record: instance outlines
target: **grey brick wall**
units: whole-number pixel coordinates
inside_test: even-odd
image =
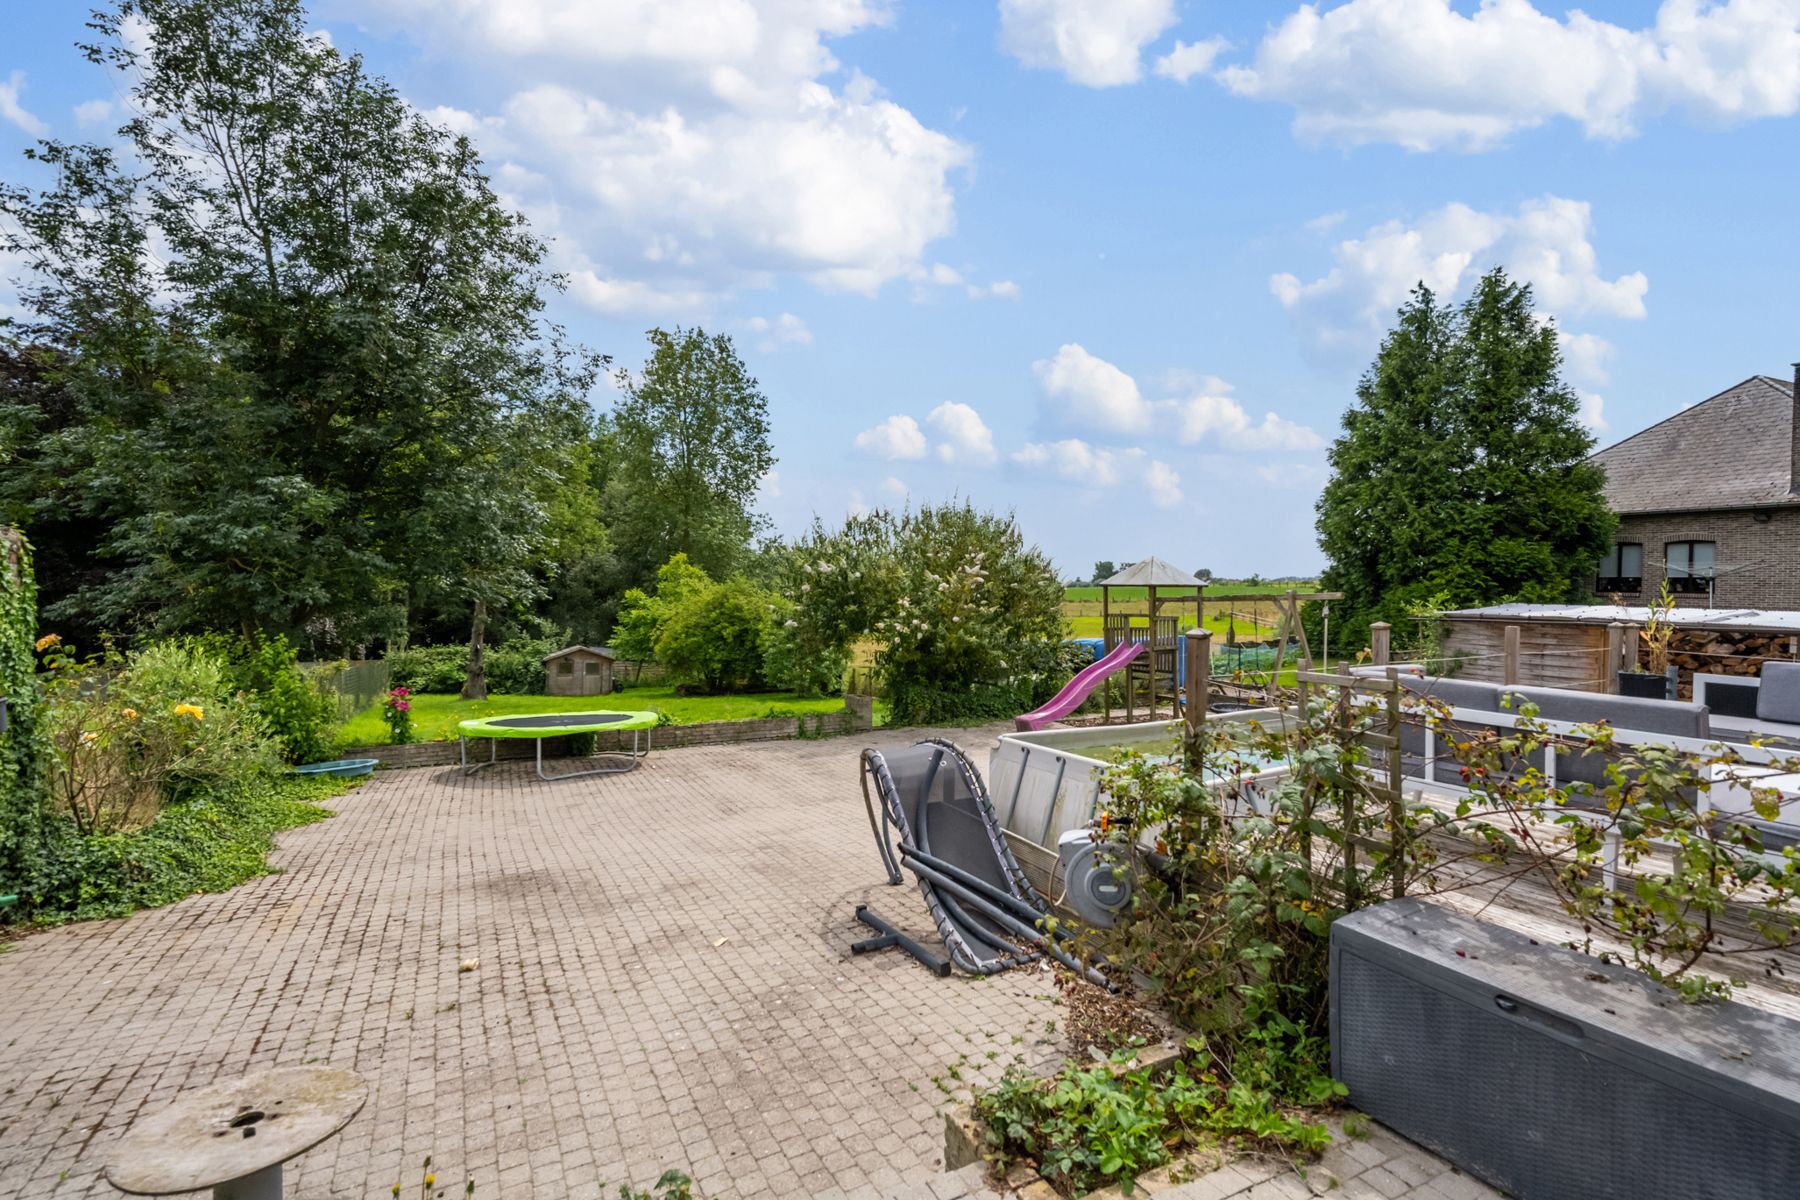
[[[1644,576],[1642,592],[1622,595],[1623,603],[1637,605],[1653,603],[1664,577],[1664,545],[1670,541],[1714,541],[1719,571],[1715,582],[1713,607],[1800,610],[1800,507],[1759,510],[1769,520],[1759,523],[1753,511],[1719,511],[1622,515],[1616,541],[1642,543],[1644,550]],[[1707,597],[1704,593],[1676,596],[1680,607],[1706,607]]]

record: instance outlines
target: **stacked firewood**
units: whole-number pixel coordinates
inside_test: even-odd
[[[1673,631],[1670,649],[1670,663],[1680,668],[1683,678],[1693,672],[1728,675],[1757,676],[1765,660],[1791,660],[1797,657],[1794,635],[1750,632],[1695,629]],[[1640,662],[1645,657],[1640,648]]]

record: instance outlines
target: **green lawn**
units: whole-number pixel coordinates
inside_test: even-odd
[[[609,696],[571,697],[523,695],[494,695],[484,701],[465,701],[452,694],[419,694],[411,697],[414,728],[418,741],[453,740],[457,723],[470,718],[534,713],[609,710],[649,710],[665,713],[680,724],[832,712],[843,707],[840,697],[801,699],[790,693],[712,696],[677,696],[672,687],[635,687]],[[336,740],[339,747],[386,744],[389,734],[378,703],[355,716],[339,729]]]

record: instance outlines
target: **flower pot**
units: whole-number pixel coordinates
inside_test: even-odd
[[[1621,672],[1617,676],[1619,694],[1630,697],[1665,700],[1673,697],[1673,675],[1652,674],[1647,672]]]

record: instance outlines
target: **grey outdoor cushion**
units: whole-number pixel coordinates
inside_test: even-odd
[[[1398,681],[1405,690],[1451,707],[1489,712],[1499,711],[1499,685],[1479,681],[1430,676],[1401,676]],[[1426,733],[1423,715],[1413,714],[1404,724],[1401,731],[1403,773],[1415,778],[1423,777]],[[1441,782],[1459,782],[1461,765],[1444,745],[1444,738],[1440,735],[1433,777]],[[1457,726],[1472,731],[1485,727],[1463,722]]]
[[[1756,716],[1758,720],[1800,723],[1800,662],[1766,662],[1762,667],[1758,692]]]
[[[1610,723],[1615,730],[1703,739],[1711,737],[1708,706],[1692,702],[1647,699],[1553,688],[1519,687],[1505,690],[1511,695],[1514,712],[1525,699],[1537,705],[1541,719],[1579,724]],[[1571,752],[1557,756],[1558,784],[1583,783],[1602,790],[1608,783],[1606,768],[1612,756],[1596,752]],[[1595,802],[1580,795],[1571,795],[1571,803],[1592,807]]]

